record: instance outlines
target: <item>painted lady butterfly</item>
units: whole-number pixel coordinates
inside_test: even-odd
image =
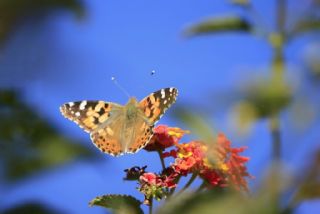
[[[112,102],[96,101],[86,101],[70,102],[63,105],[60,108],[61,113],[68,119],[72,120],[87,132],[89,133],[92,141],[101,151],[114,156],[118,156],[127,153],[134,153],[146,146],[153,134],[153,128],[155,124],[169,107],[175,102],[178,92],[176,88],[165,88],[150,94],[139,102],[133,97],[130,98],[127,104],[123,106]]]

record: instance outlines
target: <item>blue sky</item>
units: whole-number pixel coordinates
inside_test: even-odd
[[[52,17],[44,24],[35,26],[23,25],[10,40],[0,56],[0,68],[4,73],[1,84],[6,87],[18,87],[24,90],[26,101],[51,122],[64,134],[91,144],[89,136],[75,125],[61,116],[58,108],[64,102],[87,99],[112,101],[125,104],[128,98],[109,80],[113,76],[131,95],[141,99],[153,91],[166,87],[173,86],[179,89],[178,103],[205,103],[209,97],[208,91],[217,92],[231,89],[241,81],[251,76],[254,69],[266,71],[272,56],[271,49],[265,41],[241,34],[237,35],[222,34],[211,37],[207,36],[190,39],[182,38],[182,32],[186,26],[209,16],[216,16],[220,14],[241,13],[222,1],[142,1],[114,1],[91,0],[85,2],[87,13],[86,18],[79,22],[72,14],[60,13]],[[4,208],[23,201],[35,199],[71,213],[103,213],[102,208],[88,208],[88,202],[96,196],[109,193],[127,193],[143,198],[135,189],[135,182],[122,182],[123,169],[136,165],[150,164],[150,170],[157,170],[161,167],[156,155],[142,151],[135,155],[129,155],[118,158],[114,158],[106,156],[98,163],[79,161],[52,171],[44,172],[14,186],[6,188],[0,195]],[[235,144],[246,142],[249,148],[245,155],[250,156],[249,171],[259,179],[266,169],[270,155],[270,140],[266,121],[258,122],[253,134],[245,138],[240,138],[228,127],[225,115],[217,118],[212,118],[217,129],[226,133]],[[272,29],[274,1],[254,1],[255,5],[268,24],[266,27]],[[290,167],[301,164],[299,160],[308,156],[311,151],[300,145],[295,146],[302,149],[298,154],[285,151],[284,158]],[[288,46],[286,54],[290,64],[294,64],[308,39],[304,38]],[[306,213],[320,207],[317,201],[302,204],[297,213]],[[312,143],[319,138],[318,130],[309,130],[307,138],[299,137],[312,148]],[[179,123],[168,116],[164,116],[159,123],[175,126]],[[284,134],[284,141],[292,140],[292,135]],[[155,75],[149,75],[152,70],[156,71]]]

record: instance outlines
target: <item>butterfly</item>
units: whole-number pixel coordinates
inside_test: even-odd
[[[171,87],[162,89],[150,94],[139,102],[136,98],[131,97],[125,106],[116,103],[101,101],[81,101],[65,103],[59,108],[63,116],[79,125],[83,129],[90,134],[91,139],[95,146],[103,152],[114,156],[118,156],[127,153],[135,153],[147,145],[153,135],[153,128],[155,124],[169,107],[175,102],[178,92],[176,88]]]

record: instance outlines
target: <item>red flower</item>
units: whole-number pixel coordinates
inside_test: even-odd
[[[163,152],[162,155],[163,158],[171,157],[176,158],[177,156],[177,151],[175,150],[170,150],[170,152]]]
[[[178,144],[178,142],[182,137],[184,134],[189,133],[189,131],[180,129],[181,128],[173,127],[169,127],[165,125],[159,125],[153,129],[154,133],[154,134],[147,146],[144,149],[148,151],[156,151],[163,150],[176,144]]]
[[[244,151],[247,147],[233,148],[231,147],[231,143],[224,134],[219,134],[217,138],[217,142],[208,147],[207,144],[197,141],[193,141],[189,143],[181,144],[176,145],[177,149],[163,154],[164,158],[170,156],[175,157],[175,161],[172,167],[178,174],[185,176],[190,173],[197,173],[200,177],[208,182],[212,187],[215,186],[225,187],[229,184],[233,186],[237,189],[242,189],[248,192],[246,177],[252,178],[248,172],[245,163],[250,159],[246,157],[240,156],[239,153]]]
[[[189,143],[177,145],[178,149],[177,152],[177,157],[175,161],[174,165],[176,169],[177,170],[184,175],[191,172],[198,172],[205,167],[206,154],[207,148],[204,144],[199,141],[193,141]]]
[[[225,179],[215,170],[206,170],[201,173],[200,172],[200,177],[207,181],[212,187],[216,186],[225,187]]]
[[[177,159],[175,163],[176,163],[176,165],[180,170],[185,171],[191,171],[191,170],[196,164],[197,163],[194,157],[189,157],[187,158],[181,159]]]
[[[173,188],[177,186],[177,183],[176,185],[179,175],[180,177],[180,173],[178,173],[178,172],[172,165],[168,167],[163,170],[161,174],[164,178],[164,182],[165,182],[167,187],[169,188]]]
[[[163,185],[168,188],[171,189],[171,188],[175,188],[177,186],[176,181],[177,175],[179,174],[177,174],[174,172],[168,176],[163,176]]]
[[[156,185],[160,183],[156,181],[159,179],[157,179],[157,175],[153,173],[144,173],[144,174],[140,176],[140,180],[142,183],[146,183],[152,185]]]
[[[217,138],[217,142],[210,149],[209,156],[213,162],[214,168],[220,169],[226,176],[226,181],[237,189],[242,189],[248,192],[248,187],[246,177],[253,178],[248,172],[245,164],[249,159],[248,157],[240,156],[239,153],[244,151],[247,147],[233,148],[231,147],[231,143],[224,134],[220,133]]]

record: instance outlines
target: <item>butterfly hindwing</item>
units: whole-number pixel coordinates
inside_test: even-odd
[[[178,94],[178,92],[176,88],[170,87],[172,88],[165,88],[150,94],[150,95],[144,98],[139,104],[145,115],[149,120],[153,124],[157,122],[164,113],[176,100],[176,98]]]
[[[75,102],[72,102],[66,103],[59,108],[61,112],[66,118],[71,120],[75,122],[76,123],[87,132],[90,132],[96,129],[99,125],[103,123],[108,119],[110,115],[110,111],[116,106],[118,106],[117,104],[105,102],[103,101],[79,101]]]
[[[90,133],[90,136],[92,141],[98,149],[99,148],[102,152],[115,156],[122,155],[125,151],[124,152],[125,149],[121,142],[122,141],[121,136],[123,124],[123,117],[120,116],[122,115],[112,115],[110,119],[107,124],[102,124],[102,127]]]
[[[135,153],[147,145],[147,144],[150,140],[153,134],[153,125],[148,124],[143,118],[141,118],[135,123],[134,128],[135,132],[128,146],[126,152],[131,153]]]

